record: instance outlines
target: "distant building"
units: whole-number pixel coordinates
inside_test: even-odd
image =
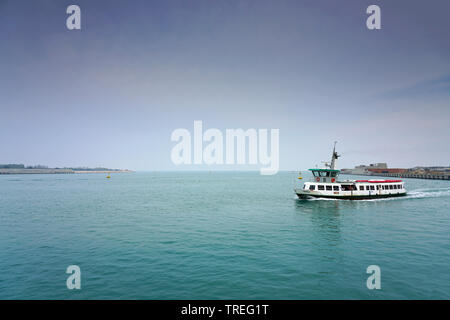
[[[386,163],[377,163],[375,164],[370,164],[369,166],[363,165],[356,166],[354,169],[341,169],[341,174],[359,175],[378,176],[397,177],[414,178],[427,179],[431,179],[450,180],[450,167],[434,166],[436,167],[416,167],[408,169],[402,168],[388,168]]]
[[[385,168],[381,169],[377,168],[369,168],[368,171],[369,172],[373,174],[378,174],[395,173],[403,173],[407,171],[407,169],[399,168]]]
[[[387,169],[387,163],[376,163],[372,164],[368,165],[370,166],[365,165],[361,165],[357,166],[353,169],[343,169],[342,168],[341,173],[346,174],[369,175],[372,173],[376,173],[380,172],[380,170],[386,171],[382,173],[387,173],[388,171],[385,170],[400,170],[398,169]]]

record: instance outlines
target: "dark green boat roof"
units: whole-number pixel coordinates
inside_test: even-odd
[[[329,172],[340,172],[340,170],[332,169],[309,169],[310,171],[314,171]]]

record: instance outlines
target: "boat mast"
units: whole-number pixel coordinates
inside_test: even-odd
[[[335,170],[335,161],[341,156],[335,151],[335,147],[337,142],[337,141],[334,142],[334,146],[331,160],[330,169]]]

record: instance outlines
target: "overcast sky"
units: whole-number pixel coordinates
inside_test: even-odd
[[[172,130],[179,128],[193,129],[193,120],[202,120],[204,128],[257,128],[280,128],[280,170],[306,169],[330,158],[333,141],[338,140],[338,150],[342,155],[338,167],[351,167],[362,163],[387,162],[390,167],[410,167],[418,165],[450,165],[450,2],[446,0],[416,1],[347,0],[343,1],[186,0],[170,1],[36,0],[32,1],[0,0],[0,163],[45,164],[51,166],[102,166],[140,170],[209,169],[206,165],[191,167],[172,165],[170,152],[175,143],[170,140]],[[381,30],[368,30],[366,26],[366,7],[377,3],[381,8]],[[81,7],[81,30],[66,29],[66,7],[74,3]]]

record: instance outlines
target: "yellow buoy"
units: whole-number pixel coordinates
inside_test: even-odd
[[[105,178],[109,178],[107,179],[111,178],[110,174],[107,174],[109,175]]]
[[[302,179],[302,177],[298,177],[298,179]]]

